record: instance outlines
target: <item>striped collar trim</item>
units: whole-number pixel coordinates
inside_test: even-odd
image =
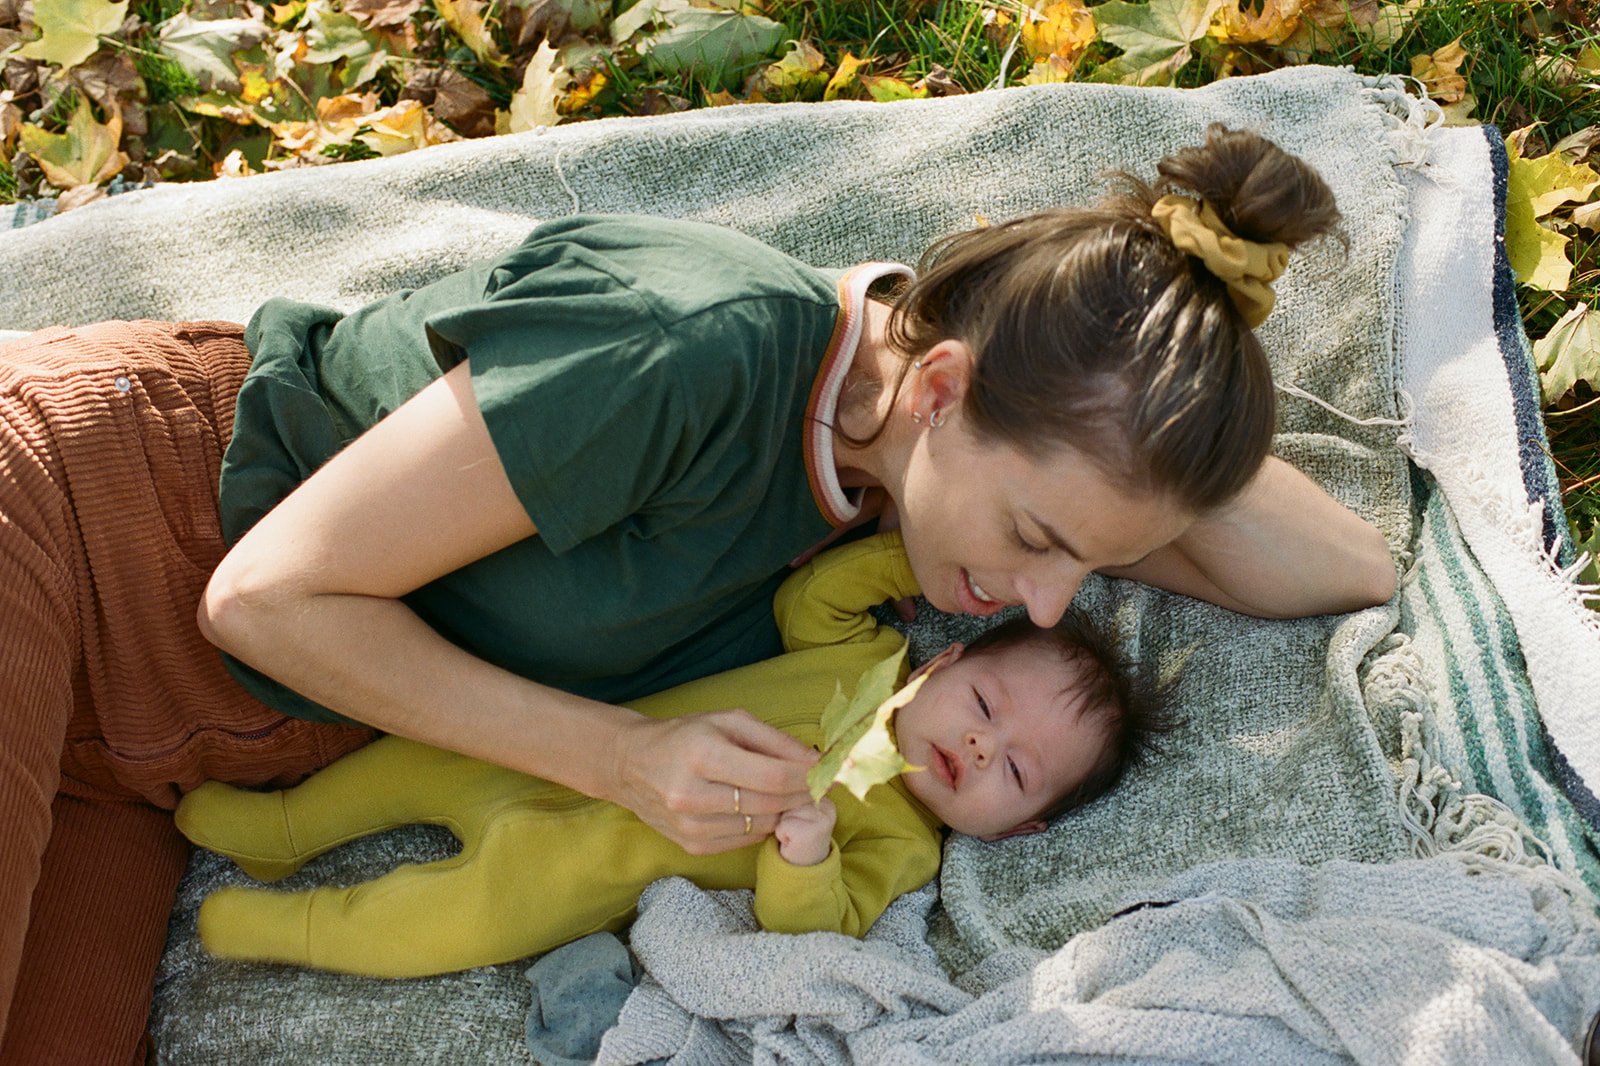
[[[847,493],[839,482],[835,461],[833,430],[841,390],[859,344],[866,320],[865,307],[867,290],[879,279],[894,273],[914,280],[913,270],[899,263],[870,262],[851,268],[838,280],[840,311],[807,404],[805,423],[805,460],[811,491],[820,512],[835,527],[843,527],[856,519],[860,511],[860,492]]]

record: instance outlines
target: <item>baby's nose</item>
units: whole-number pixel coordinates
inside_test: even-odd
[[[974,731],[966,736],[966,744],[971,760],[981,768],[987,764],[991,756],[990,743]]]

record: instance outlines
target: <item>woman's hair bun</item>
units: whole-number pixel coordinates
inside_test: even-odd
[[[1157,163],[1157,193],[1190,193],[1208,203],[1233,233],[1248,240],[1261,243],[1281,242],[1291,247],[1332,230],[1340,218],[1331,189],[1313,167],[1256,133],[1213,124],[1207,130],[1205,144],[1181,149]]]

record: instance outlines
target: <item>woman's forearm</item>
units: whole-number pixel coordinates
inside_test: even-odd
[[[259,591],[254,593],[212,581],[200,608],[201,631],[219,647],[318,703],[381,730],[553,780],[591,796],[612,799],[616,776],[604,755],[618,748],[619,734],[640,717],[633,712],[541,685],[481,660],[443,638],[400,601],[376,596],[325,594],[296,598]]]
[[[1218,603],[1245,614],[1282,618],[1347,612],[1386,602],[1394,593],[1396,574],[1385,538],[1375,527],[1344,507],[1293,466],[1272,456],[1236,500],[1214,513],[1203,515],[1176,541],[1135,566],[1109,572]]]

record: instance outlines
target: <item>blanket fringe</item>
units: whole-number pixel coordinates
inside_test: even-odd
[[[1368,708],[1385,710],[1399,722],[1400,740],[1397,793],[1400,820],[1410,840],[1412,854],[1418,858],[1450,855],[1475,873],[1511,874],[1556,890],[1568,899],[1573,911],[1596,923],[1594,898],[1580,879],[1557,866],[1550,850],[1512,810],[1495,797],[1466,791],[1459,777],[1448,768],[1440,750],[1437,722],[1425,662],[1407,634],[1393,632],[1374,648],[1361,684]]]
[[[1563,563],[1560,557],[1563,544],[1546,544],[1544,537],[1544,504],[1543,500],[1531,501],[1513,493],[1478,467],[1457,463],[1452,471],[1452,480],[1473,503],[1475,510],[1505,535],[1512,546],[1529,559],[1535,569],[1549,582],[1556,599],[1567,604],[1580,623],[1600,639],[1600,584],[1581,583],[1577,578],[1593,560],[1589,553],[1580,553],[1570,562]],[[1396,444],[1419,466],[1430,471],[1439,469],[1439,461],[1418,449],[1409,434],[1403,434]]]
[[[1367,78],[1363,94],[1367,100],[1376,105],[1388,126],[1388,140],[1395,157],[1395,165],[1420,168],[1430,163],[1432,144],[1426,133],[1444,122],[1444,115],[1441,107],[1430,99],[1421,81],[1408,75],[1386,74]]]

